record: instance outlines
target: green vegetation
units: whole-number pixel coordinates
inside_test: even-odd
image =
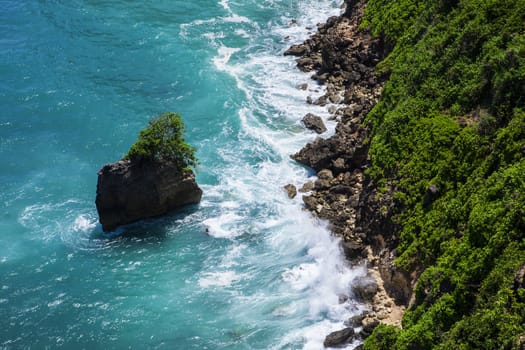
[[[409,271],[422,271],[415,289],[415,301],[403,317],[403,329],[381,326],[365,341],[365,349],[514,349],[525,332],[525,289],[513,283],[516,273],[525,262],[525,0],[369,0],[364,25],[370,27],[375,35],[382,36],[394,49],[378,69],[391,75],[380,101],[368,116],[373,130],[370,154],[373,163],[369,173],[382,187],[391,186],[396,190],[395,199],[398,210],[395,220],[400,224],[397,264]],[[429,196],[430,186],[438,190]]]
[[[138,140],[133,144],[124,159],[141,162],[143,161],[164,160],[175,162],[181,170],[190,166],[195,168],[198,162],[195,153],[195,149],[186,143],[183,137],[184,129],[184,125],[181,115],[170,112],[166,112],[155,118],[150,121],[147,128],[143,129],[139,134]]]

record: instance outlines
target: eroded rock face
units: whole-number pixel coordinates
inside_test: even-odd
[[[137,163],[122,160],[115,163],[104,165],[98,173],[96,204],[100,222],[104,231],[110,231],[121,225],[131,223],[139,220],[163,215],[181,206],[199,203],[202,196],[202,191],[196,183],[193,172],[189,169],[180,171],[174,163],[152,161]]]

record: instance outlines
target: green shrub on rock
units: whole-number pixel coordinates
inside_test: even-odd
[[[175,162],[180,169],[191,167],[196,167],[198,163],[195,153],[195,148],[187,144],[183,138],[184,126],[182,118],[179,114],[171,112],[166,112],[155,118],[150,121],[148,127],[140,131],[138,139],[132,146],[125,157],[125,159],[138,162],[149,161],[162,160]]]

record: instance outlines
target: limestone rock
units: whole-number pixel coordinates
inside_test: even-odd
[[[143,219],[159,216],[182,206],[199,203],[202,196],[202,191],[196,183],[193,172],[188,169],[180,171],[174,163],[155,161],[133,162],[122,160],[115,163],[104,165],[98,173],[96,204],[100,222],[104,231],[110,231],[121,225],[131,223]]]

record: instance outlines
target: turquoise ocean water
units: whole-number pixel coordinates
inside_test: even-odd
[[[351,299],[340,303],[340,295],[351,295],[351,281],[365,270],[349,268],[325,226],[303,211],[301,198],[289,200],[281,187],[290,182],[299,186],[312,174],[288,158],[316,136],[300,127],[300,119],[309,112],[327,117],[326,109],[305,104],[306,96],[318,96],[323,90],[295,69],[294,58],[281,56],[287,46],[304,40],[317,23],[339,13],[340,1],[322,0],[159,0],[145,1],[57,0],[0,0],[0,349],[122,349],[133,348],[170,349],[320,349],[325,334],[343,327],[343,321],[363,308]],[[94,205],[97,173],[103,164],[119,160],[150,118],[166,110],[182,113],[187,127],[186,140],[198,148],[200,163],[196,178],[205,192],[201,204],[180,214],[134,224],[105,235],[101,230]],[[306,91],[297,88],[303,83],[310,84]]]

